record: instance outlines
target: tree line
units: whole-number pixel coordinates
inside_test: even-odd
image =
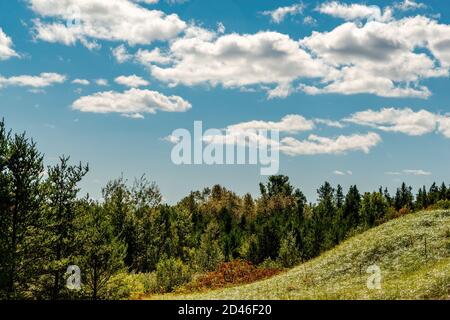
[[[174,205],[164,204],[158,186],[143,176],[130,184],[122,177],[111,181],[102,189],[102,201],[94,201],[87,195],[81,198],[79,184],[90,169],[86,164],[71,165],[69,157],[62,156],[56,165],[44,169],[44,157],[38,150],[35,142],[24,134],[12,134],[1,121],[0,129],[0,299],[108,299],[108,290],[116,274],[154,274],[159,287],[169,291],[190,280],[192,274],[213,271],[223,262],[241,259],[260,266],[276,265],[287,268],[308,260],[335,246],[350,236],[410,212],[430,208],[450,208],[450,189],[446,184],[421,187],[416,196],[404,182],[391,197],[386,187],[373,192],[361,193],[356,186],[351,186],[345,194],[340,184],[335,188],[327,181],[317,190],[318,200],[310,204],[301,190],[293,187],[287,176],[271,176],[265,184],[260,184],[260,195],[255,198],[248,194],[241,196],[219,185],[193,192]],[[82,272],[82,290],[69,290],[66,286],[68,275],[67,268],[72,265],[78,266]]]

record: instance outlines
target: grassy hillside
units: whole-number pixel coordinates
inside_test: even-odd
[[[450,299],[450,211],[431,211],[412,214],[389,222],[350,239],[319,257],[278,276],[259,282],[243,286],[223,289],[218,291],[188,295],[167,295],[153,298],[174,299]],[[366,271],[368,267],[375,264],[380,267],[382,273],[381,290],[369,290],[366,283],[369,275]]]

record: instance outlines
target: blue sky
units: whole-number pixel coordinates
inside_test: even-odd
[[[216,1],[200,0],[178,1],[86,0],[12,0],[0,2],[0,115],[14,131],[25,131],[37,141],[49,164],[54,163],[60,154],[70,155],[73,161],[89,162],[91,171],[83,183],[83,190],[98,198],[102,187],[111,179],[123,175],[129,179],[144,174],[157,182],[166,200],[176,202],[191,191],[219,183],[241,194],[258,192],[258,183],[265,180],[257,166],[235,166],[174,165],[169,158],[174,145],[163,139],[179,128],[193,129],[194,120],[202,120],[204,128],[222,128],[257,120],[266,125],[279,124],[285,116],[293,116],[297,130],[282,132],[282,137],[294,139],[299,147],[293,153],[281,152],[280,173],[285,174],[314,201],[316,188],[325,180],[347,187],[356,183],[363,191],[373,190],[382,185],[393,189],[403,180],[416,187],[436,181],[450,180],[450,116],[449,70],[450,66],[450,4],[446,1],[302,1],[232,0]],[[338,121],[332,127],[316,119]],[[317,142],[311,135],[326,138],[326,142]],[[305,122],[314,128],[301,127]]]

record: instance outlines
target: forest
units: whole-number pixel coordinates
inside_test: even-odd
[[[247,194],[241,196],[219,185],[192,192],[174,205],[165,204],[158,186],[144,175],[131,182],[120,176],[110,181],[102,190],[102,199],[96,202],[88,195],[82,195],[79,185],[90,169],[87,164],[73,164],[68,156],[61,156],[57,165],[44,168],[44,155],[39,151],[35,142],[24,133],[12,133],[2,120],[0,129],[0,298],[9,300],[126,299],[136,298],[136,294],[152,294],[219,286],[231,281],[249,282],[272,275],[311,259],[334,247],[349,237],[396,218],[424,209],[450,209],[450,188],[445,183],[422,187],[414,194],[412,187],[404,183],[392,194],[384,186],[372,192],[361,192],[355,184],[347,190],[325,181],[317,190],[317,201],[309,202],[300,189],[292,185],[287,176],[272,176],[259,186],[260,192],[257,197]],[[81,272],[81,287],[76,290],[67,288],[68,266],[78,266]],[[213,278],[220,274],[222,279]]]

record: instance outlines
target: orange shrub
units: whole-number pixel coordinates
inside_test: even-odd
[[[200,276],[184,287],[184,290],[191,291],[198,291],[221,288],[229,286],[252,283],[275,275],[281,272],[281,269],[268,269],[258,268],[251,264],[250,262],[242,260],[237,260],[221,264],[216,271],[210,272]]]

